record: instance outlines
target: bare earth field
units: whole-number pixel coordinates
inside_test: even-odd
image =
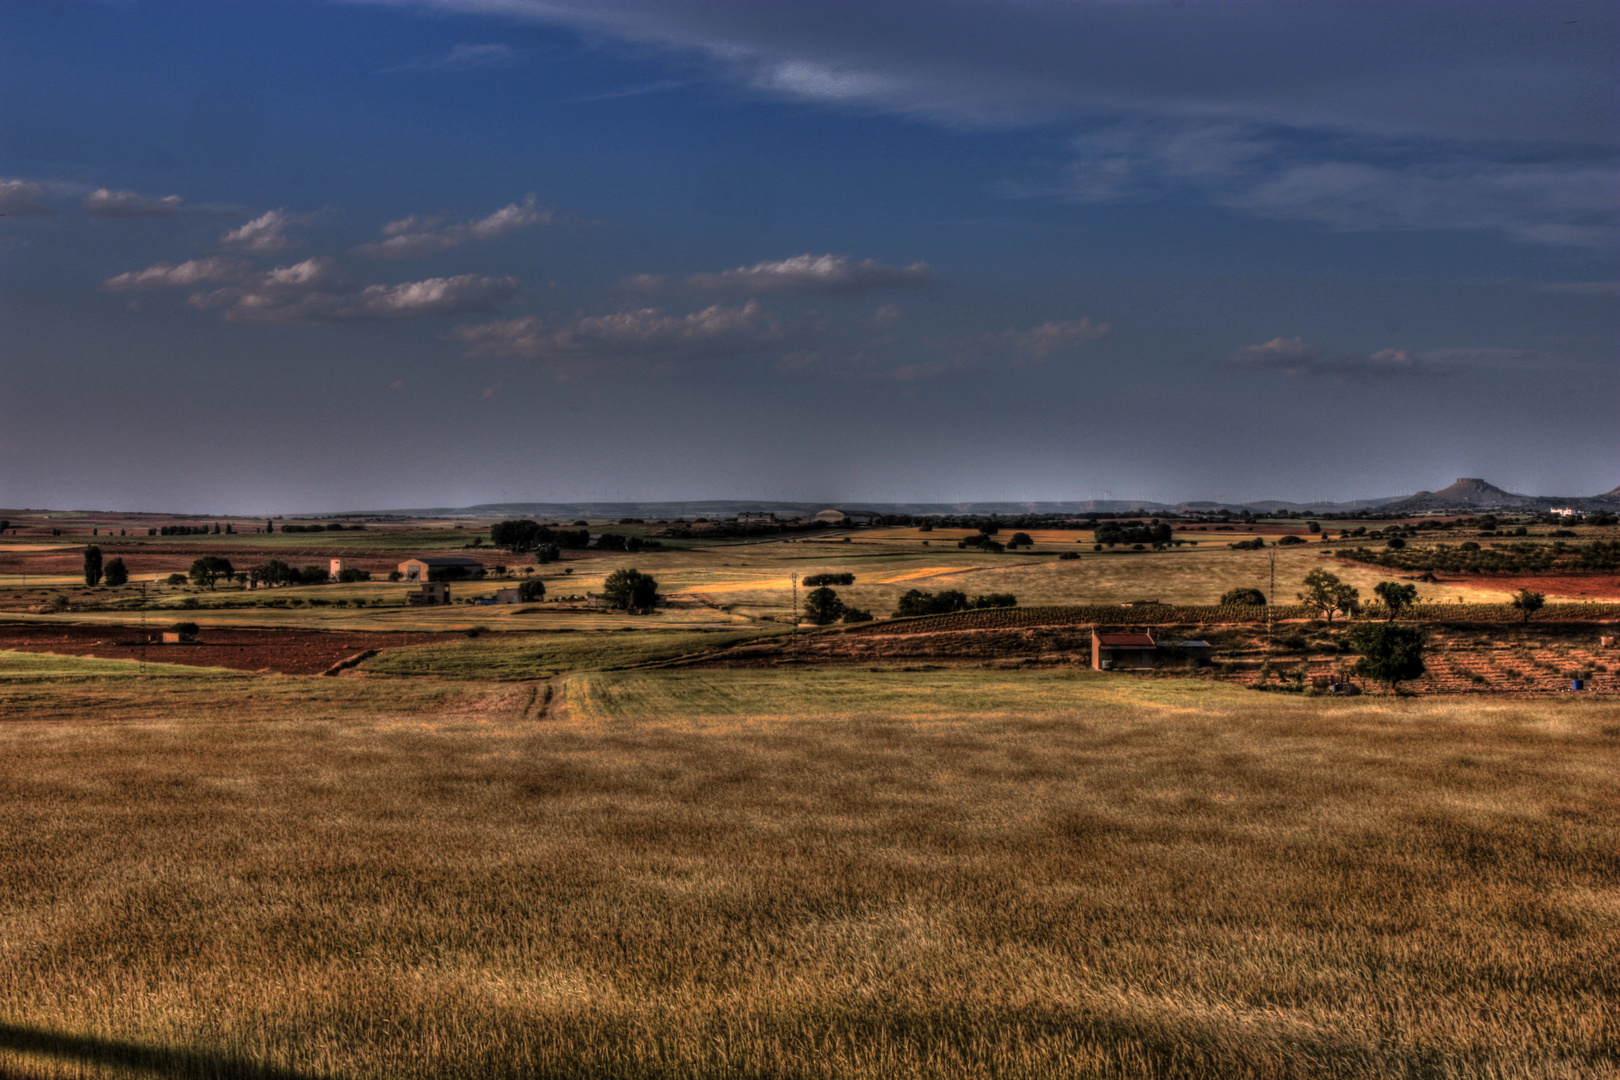
[[[195,643],[164,644],[159,640],[142,644],[143,638],[157,638],[167,624],[159,621],[144,630],[138,625],[89,625],[26,623],[0,623],[0,650],[48,653],[195,666],[308,675],[319,674],[339,661],[365,651],[425,644],[461,635],[412,633],[370,633],[343,631],[267,630],[211,628]]]

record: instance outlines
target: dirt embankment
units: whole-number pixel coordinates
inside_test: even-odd
[[[0,650],[35,652],[154,662],[317,676],[340,661],[364,651],[428,643],[463,636],[458,634],[233,629],[205,629],[196,643],[166,644],[144,638],[160,636],[160,626],[143,632],[139,626],[0,624]]]

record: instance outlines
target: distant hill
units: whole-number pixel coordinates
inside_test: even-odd
[[[1447,511],[1475,512],[1492,511],[1545,511],[1558,506],[1586,510],[1611,509],[1620,504],[1620,488],[1597,496],[1531,496],[1509,492],[1478,478],[1460,478],[1446,488],[1432,492],[1424,491],[1386,505],[1383,509],[1388,512],[1402,514]]]

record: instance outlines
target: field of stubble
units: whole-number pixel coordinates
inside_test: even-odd
[[[545,708],[524,684],[264,677],[168,670],[142,684],[115,663],[30,658],[0,665],[0,1074],[30,1077],[975,1077],[1594,1077],[1620,1068],[1620,706],[1608,701],[1304,700],[1200,684],[1030,672],[774,671],[630,672],[572,676]]]

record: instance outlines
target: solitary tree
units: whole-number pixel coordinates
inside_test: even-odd
[[[1388,613],[1387,620],[1392,620],[1398,616],[1402,610],[1417,603],[1417,590],[1415,585],[1387,581],[1378,583],[1374,588],[1374,592],[1384,604]]]
[[[1364,623],[1352,629],[1346,640],[1359,655],[1354,671],[1387,684],[1393,692],[1399,682],[1420,677],[1426,670],[1423,660],[1423,635],[1417,627],[1387,623]]]
[[[1536,611],[1540,610],[1545,605],[1545,598],[1544,594],[1525,588],[1516,593],[1511,602],[1511,606],[1523,613],[1523,621],[1527,623]]]
[[[616,607],[631,612],[650,609],[656,604],[657,584],[655,579],[634,569],[620,569],[607,576],[603,588],[604,596]]]
[[[1015,532],[1007,543],[1007,548],[1030,547],[1033,545],[1033,541],[1029,534],[1025,532]]]
[[[1304,591],[1298,594],[1298,598],[1308,607],[1322,611],[1330,625],[1335,612],[1341,610],[1348,612],[1359,596],[1359,590],[1342,582],[1337,576],[1322,568],[1317,568],[1308,573],[1303,581]]]
[[[129,577],[127,569],[121,558],[115,557],[106,564],[104,572],[105,582],[109,587],[120,587],[127,584]]]
[[[828,625],[837,621],[845,615],[846,607],[835,591],[830,588],[823,586],[812,591],[807,595],[805,603],[805,617],[815,625]]]
[[[94,587],[100,583],[103,573],[103,563],[101,550],[98,546],[90,545],[85,548],[83,555],[83,562],[84,580],[87,587]]]
[[[1263,592],[1257,589],[1240,587],[1229,590],[1220,597],[1220,606],[1251,606],[1262,607],[1266,605],[1267,601]]]
[[[536,579],[528,579],[520,583],[518,587],[518,598],[520,602],[535,602],[543,599],[546,591],[543,581]]]
[[[192,583],[200,586],[205,584],[210,590],[214,588],[217,580],[221,577],[229,578],[234,575],[234,568],[229,560],[215,556],[205,556],[194,561],[189,570],[189,577]]]

